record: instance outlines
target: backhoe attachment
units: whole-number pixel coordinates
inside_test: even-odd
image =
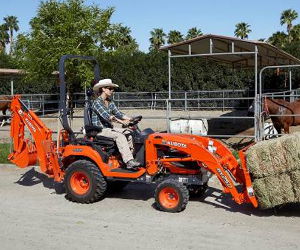
[[[10,135],[13,141],[13,152],[9,155],[8,159],[19,167],[24,168],[28,166],[36,164],[38,160],[42,172],[46,173],[49,177],[53,177],[55,181],[61,181],[63,177],[63,173],[60,169],[58,161],[56,146],[52,140],[52,131],[46,127],[36,114],[27,108],[25,104],[21,101],[20,96],[14,96],[11,103],[11,108],[12,118]],[[25,139],[25,125],[31,134],[33,141],[29,139]]]

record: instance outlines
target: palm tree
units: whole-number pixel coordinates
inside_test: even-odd
[[[192,27],[194,28],[190,28],[187,33],[186,39],[188,40],[189,39],[195,38],[195,37],[203,35],[202,31],[201,30],[196,28],[197,27]]]
[[[2,24],[1,26],[0,24],[0,53],[5,52],[6,45],[9,41],[8,28],[6,24]]]
[[[289,9],[284,11],[283,11],[281,15],[280,22],[281,25],[287,24],[287,32],[289,35],[292,28],[292,21],[293,21],[298,18],[298,14],[295,10]]]
[[[156,28],[152,31],[150,32],[151,36],[149,40],[151,44],[149,49],[152,50],[158,50],[161,46],[165,44],[165,38],[166,34],[163,31],[163,29],[157,28]]]
[[[248,38],[248,34],[252,32],[251,28],[250,30],[250,25],[244,22],[241,22],[235,25],[236,28],[234,32],[235,36],[242,39],[246,39]]]
[[[293,27],[290,31],[290,35],[293,41],[300,41],[300,24],[298,24],[294,26]]]
[[[181,41],[183,41],[183,36],[180,32],[180,31],[175,30],[171,30],[168,34],[168,44],[172,44],[177,43]]]
[[[112,24],[105,37],[103,40],[103,45],[107,48],[111,50],[115,50],[122,47],[123,48],[130,48],[128,47],[134,48],[138,48],[138,46],[135,40],[131,35],[131,30],[130,28],[126,26],[122,26],[122,24]]]
[[[283,48],[285,45],[287,41],[287,35],[283,32],[279,32],[279,31],[277,32],[272,34],[272,36],[268,38],[267,42],[279,48]]]
[[[8,28],[9,32],[10,49],[10,54],[12,53],[13,43],[13,32],[16,31],[16,33],[19,29],[17,17],[13,16],[8,16],[4,18],[4,20]]]

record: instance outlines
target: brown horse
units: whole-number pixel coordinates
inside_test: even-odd
[[[10,107],[11,101],[11,97],[9,96],[0,96],[0,111],[2,111],[3,115],[2,122],[0,126],[2,127],[6,122],[7,121],[6,112]]]
[[[282,129],[284,129],[284,133],[289,133],[289,127],[292,126],[300,125],[300,100],[295,101],[293,102],[289,102],[282,99],[273,99],[265,97],[263,101],[263,111],[267,116],[270,115],[277,115],[275,116],[271,116],[271,119],[277,132],[280,134]],[[287,116],[289,115],[297,115],[295,116]]]

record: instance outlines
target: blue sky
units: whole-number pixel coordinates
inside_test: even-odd
[[[87,4],[96,4],[103,8],[109,6],[114,6],[116,9],[112,19],[113,22],[118,22],[130,27],[132,31],[132,35],[137,41],[141,50],[148,52],[150,32],[153,28],[162,28],[166,34],[171,30],[175,29],[186,35],[188,28],[195,27],[200,28],[205,35],[209,33],[230,36],[234,36],[235,24],[242,21],[251,25],[252,32],[249,36],[249,39],[254,39],[267,38],[276,31],[282,31],[287,28],[280,25],[280,16],[282,11],[291,8],[295,10],[300,14],[300,4],[299,0],[251,0],[247,1],[239,0],[204,0],[189,0],[185,1],[179,0],[86,0]],[[26,32],[30,31],[29,20],[35,16],[40,0],[0,0],[1,5],[0,12],[0,19],[8,15],[18,16],[20,32]],[[300,17],[293,23],[296,24],[300,23]]]

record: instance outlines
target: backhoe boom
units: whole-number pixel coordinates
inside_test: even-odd
[[[12,118],[10,135],[13,141],[13,152],[9,156],[9,160],[11,161],[21,168],[36,164],[37,160],[39,161],[40,168],[42,172],[46,173],[49,177],[53,177],[55,181],[61,181],[64,173],[61,171],[59,166],[56,147],[52,139],[52,131],[48,128],[45,125],[36,114],[27,108],[25,104],[21,101],[20,96],[14,96],[11,103],[11,108]],[[25,126],[27,127],[32,136],[33,142],[29,139],[25,139]]]

